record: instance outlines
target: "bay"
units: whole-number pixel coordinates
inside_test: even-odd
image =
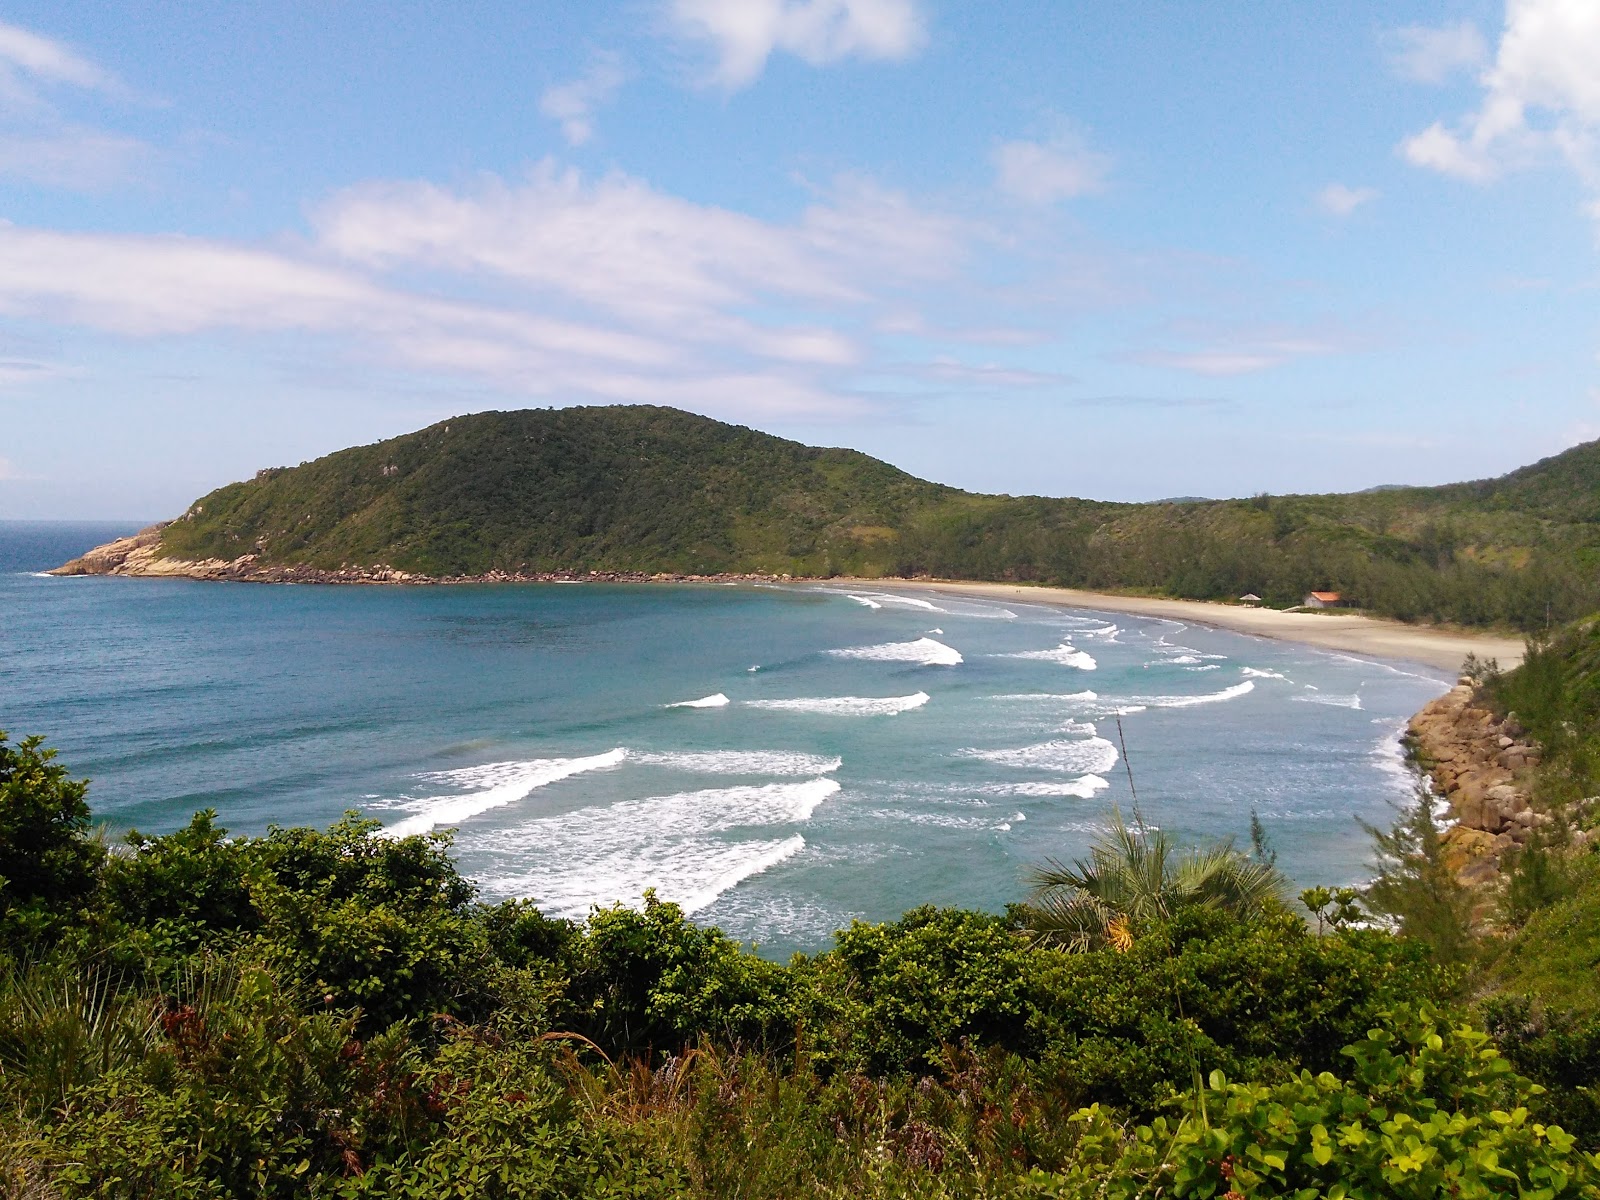
[[[206,807],[239,834],[290,824],[326,825],[353,809],[398,832],[455,827],[455,855],[488,899],[526,895],[557,914],[581,917],[593,903],[637,902],[646,886],[774,956],[818,948],[851,919],[885,920],[924,902],[998,909],[1023,895],[1028,865],[1081,854],[1116,806],[1160,825],[1184,837],[1244,837],[1256,811],[1297,884],[1358,882],[1370,872],[1359,819],[1386,825],[1414,787],[1397,742],[1406,717],[1449,684],[1443,674],[1168,621],[856,585],[530,585],[419,587],[293,587],[36,575],[131,526],[0,523],[0,729],[45,735],[75,775],[90,777],[93,810],[114,831],[169,832]]]

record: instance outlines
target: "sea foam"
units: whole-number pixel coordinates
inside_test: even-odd
[[[664,706],[670,708],[710,708],[723,707],[729,705],[730,701],[726,694],[717,693],[699,699],[670,703]]]
[[[1182,708],[1233,700],[1254,691],[1254,680],[1247,680],[1214,693],[1188,696],[1143,696],[1126,698],[1128,704],[1150,708]],[[1130,709],[1123,707],[1122,711],[1125,715]]]
[[[1017,652],[999,656],[1009,658],[1051,662],[1062,666],[1084,670],[1096,670],[1098,664],[1091,655],[1074,647],[1068,641],[1063,641],[1060,645],[1052,649]]]
[[[437,796],[406,802],[401,806],[413,814],[380,831],[383,836],[397,838],[422,833],[439,826],[452,826],[477,815],[517,802],[538,788],[581,773],[615,767],[625,760],[626,750],[619,748],[602,754],[580,758],[553,759],[491,764],[455,772],[435,773],[427,778],[470,786],[488,784],[476,790],[454,795]]]
[[[1041,770],[1079,775],[1097,775],[1111,769],[1118,760],[1118,752],[1112,743],[1100,737],[1091,737],[1080,740],[1057,740],[1019,748],[992,750],[968,749],[957,751],[960,756],[973,758],[1016,769]]]
[[[959,665],[964,661],[962,655],[953,648],[930,637],[924,637],[911,642],[898,642],[830,650],[826,653],[834,657],[858,660],[914,663],[921,665],[937,665],[948,666]]]
[[[732,750],[710,751],[660,752],[630,751],[627,756],[630,762],[693,773],[736,775],[789,776],[817,776],[831,774],[842,767],[842,758],[783,751],[746,751]]]
[[[746,706],[761,709],[844,716],[867,716],[894,715],[924,706],[930,699],[929,693],[920,692],[907,696],[879,698],[845,696],[745,701]]]
[[[1108,781],[1096,774],[1086,774],[1075,779],[1058,782],[1026,782],[988,785],[981,789],[984,795],[1011,797],[1073,797],[1087,799],[1110,787]],[[1026,819],[1020,816],[1012,819]]]
[[[806,781],[702,790],[623,801],[531,821],[487,835],[481,843],[490,853],[516,863],[516,872],[493,872],[484,884],[490,895],[530,897],[552,916],[582,917],[592,904],[638,904],[646,887],[692,912],[710,905],[721,892],[801,851],[806,843],[801,835],[733,841],[723,836],[731,831],[789,826],[806,822],[818,806],[841,789],[837,781],[826,777]]]

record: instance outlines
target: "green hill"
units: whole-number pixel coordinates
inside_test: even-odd
[[[1428,488],[1392,488],[1349,495],[1263,496],[1240,500],[1116,504],[1074,499],[977,495],[925,481],[855,451],[816,448],[664,407],[622,406],[481,413],[232,484],[202,498],[162,533],[160,556],[231,560],[253,553],[258,564],[330,569],[381,565],[434,576],[577,571],[911,575],[1029,581],[1223,599],[1254,591],[1276,605],[1293,603],[1309,588],[1335,588],[1360,607],[1395,617],[1538,627],[1600,608],[1600,443],[1589,443],[1495,480]]]

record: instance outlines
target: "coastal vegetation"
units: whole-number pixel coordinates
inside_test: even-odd
[[[853,923],[820,952],[774,964],[647,893],[639,908],[598,908],[582,923],[548,919],[527,903],[482,904],[451,861],[448,835],[385,838],[354,814],[332,827],[232,837],[206,812],[177,832],[110,843],[92,827],[86,792],[38,741],[0,741],[0,968],[0,1191],[25,1197],[456,1196],[884,1196],[1600,1196],[1592,976],[1600,882],[1594,855],[1561,855],[1569,884],[1501,933],[1456,952],[1355,920],[1353,895],[1313,890],[1314,927],[1284,901],[1266,846],[1181,852],[1137,822],[1112,833],[1085,863],[1043,869],[1040,892],[1001,915],[922,907],[886,924]],[[1050,899],[1067,908],[1087,899],[1104,937],[1050,937]],[[1560,945],[1565,956],[1523,954],[1528,938]],[[1393,871],[1422,870],[1426,846]]]
[[[1403,620],[1507,625],[1542,632],[1600,607],[1600,443],[1587,443],[1501,478],[1439,487],[1403,487],[1340,495],[1293,495],[1135,504],[974,494],[922,480],[856,451],[812,447],[664,407],[619,406],[480,413],[292,467],[272,469],[204,496],[161,532],[157,555],[173,561],[233,563],[246,558],[234,578],[277,578],[275,570],[460,578],[600,573],[912,576],[1031,582],[1225,601],[1251,593],[1276,606],[1296,604],[1309,589],[1336,589],[1350,605]]]

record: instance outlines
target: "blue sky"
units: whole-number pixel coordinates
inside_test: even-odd
[[[671,404],[811,442],[854,446],[924,476],[975,489],[1124,499],[1350,489],[1494,475],[1600,434],[1600,6],[1589,0],[1311,5],[912,0],[629,0],[623,3],[236,5],[51,1],[0,5],[0,518],[161,518],[226,481],[482,408],[627,401]]]

